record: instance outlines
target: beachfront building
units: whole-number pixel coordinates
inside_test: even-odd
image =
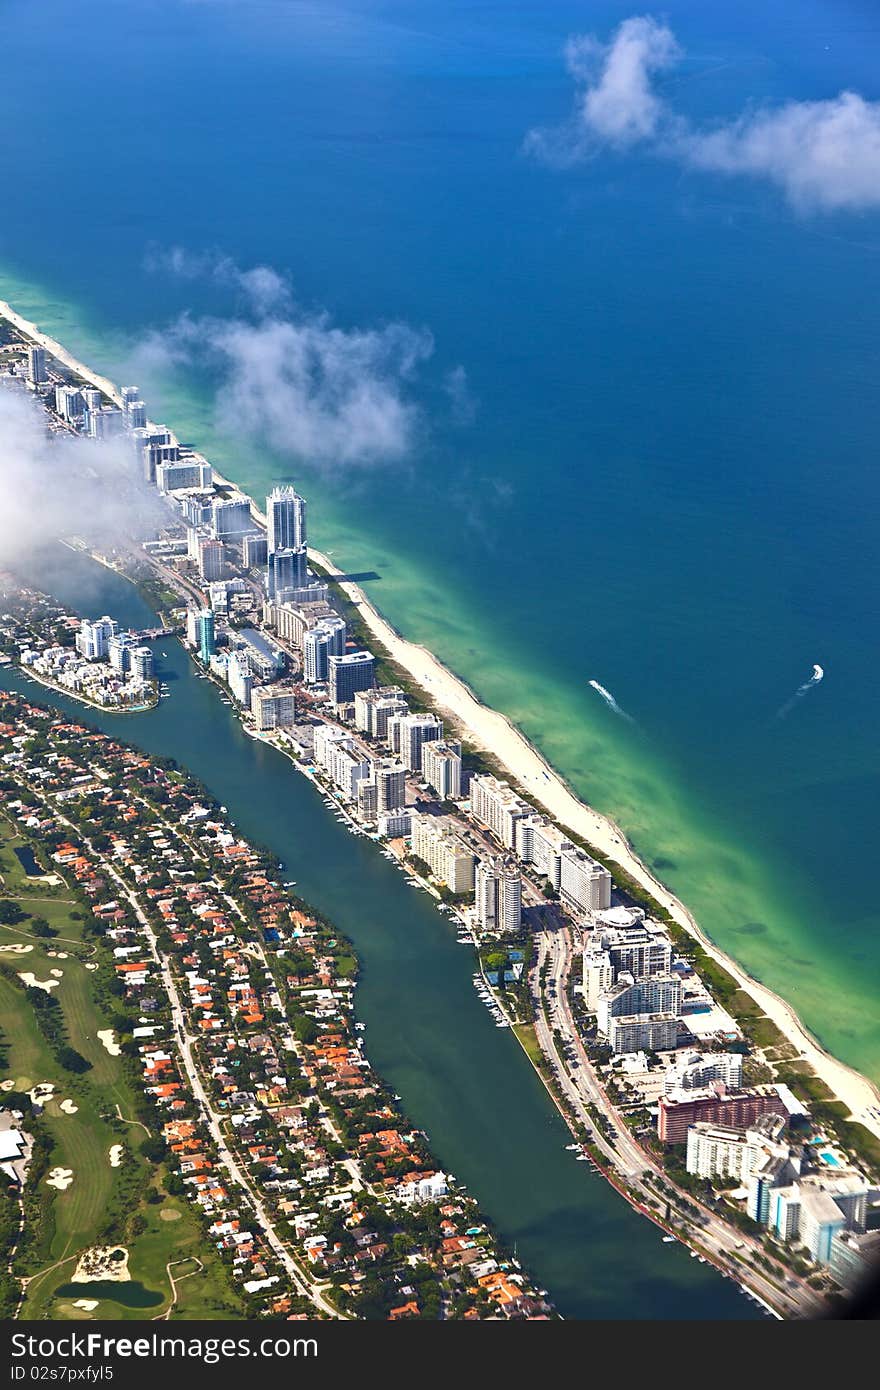
[[[270,601],[283,602],[301,592],[307,584],[307,552],[305,546],[271,551],[267,545],[267,560],[266,591]]]
[[[328,660],[328,675],[330,690],[330,698],[333,704],[338,705],[352,702],[356,691],[372,688],[375,683],[375,659],[370,652],[362,650],[340,655],[331,655]]]
[[[475,873],[474,895],[475,920],[480,930],[493,934],[502,934],[518,931],[521,925],[522,913],[522,881],[517,865],[508,859],[500,857],[495,859],[479,861]]]
[[[257,730],[263,732],[292,726],[296,719],[296,696],[293,688],[277,684],[254,687],[251,693],[251,710],[254,716]]]
[[[585,914],[610,907],[612,882],[610,872],[582,850],[572,847],[561,851],[559,891],[563,903],[576,913]]]
[[[424,713],[409,713],[404,715],[399,725],[399,755],[401,760],[410,771],[419,772],[422,768],[423,747],[429,742],[443,740],[443,723],[436,715]]]
[[[462,788],[462,764],[460,743],[442,739],[424,743],[422,750],[422,773],[425,781],[436,793],[441,801],[453,801],[460,799]]]
[[[377,826],[378,834],[383,838],[396,838],[409,836],[411,832],[413,814],[409,809],[400,808],[383,813],[379,813],[377,819]]]
[[[371,770],[370,761],[350,733],[334,725],[322,724],[315,730],[314,749],[316,764],[324,769],[332,780],[349,800],[357,801],[359,783],[369,780]]]
[[[537,874],[548,881],[557,892],[560,887],[563,852],[576,848],[562,830],[543,816],[533,814],[517,821],[515,830],[517,855],[523,862],[532,864]]]
[[[194,489],[202,491],[212,486],[213,471],[210,464],[193,455],[184,459],[158,463],[155,468],[155,482],[159,492],[166,495],[177,491]]]
[[[325,683],[329,677],[329,663],[331,657],[345,655],[346,627],[344,619],[334,616],[324,619],[304,632],[302,643],[304,680],[309,684]]]
[[[704,1053],[693,1051],[677,1057],[674,1063],[667,1069],[664,1080],[664,1089],[666,1093],[682,1090],[691,1090],[705,1088],[715,1081],[722,1081],[730,1090],[738,1087],[742,1084],[743,1058],[742,1053],[726,1052],[716,1052]]]
[[[117,621],[105,615],[95,621],[83,620],[75,638],[75,647],[83,658],[90,661],[107,658],[109,639],[119,634],[119,625]]]
[[[596,1010],[598,1031],[606,1036],[610,1036],[612,1018],[642,1014],[670,1014],[677,1017],[680,1013],[682,988],[680,977],[676,975],[656,976],[637,982],[630,976],[623,973],[611,987],[600,993]]]
[[[287,485],[274,488],[266,500],[266,533],[267,549],[269,556],[279,551],[297,550],[307,545],[307,504],[304,498],[297,493],[294,487]]]
[[[516,846],[516,835],[518,822],[532,814],[532,807],[520,799],[509,785],[493,776],[487,774],[472,777],[470,788],[470,799],[471,811],[475,818],[488,828],[495,837],[505,848],[513,850]]]
[[[33,385],[41,385],[48,380],[46,365],[46,352],[43,347],[35,345],[29,345],[27,349],[27,380]]]
[[[220,540],[227,538],[238,538],[244,533],[250,532],[254,526],[249,499],[244,497],[215,500],[212,505],[211,525],[214,538]]]
[[[678,1035],[678,1021],[675,1015],[668,1013],[650,1014],[640,1013],[615,1017],[609,1021],[608,1042],[614,1055],[628,1054],[640,1051],[661,1051],[675,1048]]]
[[[412,813],[411,847],[413,855],[427,864],[433,874],[454,893],[459,894],[473,892],[475,884],[475,858],[472,851],[441,817]]]
[[[754,1126],[742,1129],[700,1121],[689,1127],[687,1134],[686,1167],[688,1172],[705,1178],[722,1177],[729,1178],[738,1184],[745,1183],[756,1168],[768,1157],[790,1162],[791,1146],[782,1139],[786,1126],[785,1119],[776,1115],[767,1115],[758,1120]]]
[[[372,762],[372,776],[377,788],[377,814],[402,808],[406,805],[406,769],[400,762],[390,759],[383,759]]]
[[[408,713],[408,704],[402,688],[394,686],[385,686],[356,692],[354,699],[355,713],[355,726],[359,731],[376,738],[386,738],[389,718],[393,715],[403,715]]]

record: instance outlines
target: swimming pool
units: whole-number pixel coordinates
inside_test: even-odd
[[[837,1168],[842,1166],[841,1162],[831,1150],[819,1150],[818,1156],[828,1165]]]

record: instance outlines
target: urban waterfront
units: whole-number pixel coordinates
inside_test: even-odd
[[[246,736],[210,681],[201,680],[178,641],[167,637],[154,644],[159,671],[172,693],[156,710],[134,717],[104,715],[48,691],[7,670],[0,679],[3,688],[21,690],[158,755],[172,757],[195,773],[227,808],[243,833],[279,854],[303,897],[324,913],[353,941],[363,966],[357,1001],[370,1059],[400,1094],[407,1113],[427,1132],[440,1161],[470,1188],[501,1234],[567,1317],[629,1317],[737,1319],[763,1314],[732,1285],[677,1245],[664,1245],[657,1227],[635,1215],[598,1175],[585,1171],[564,1148],[571,1137],[514,1039],[498,1032],[471,989],[472,954],[455,942],[455,928],[363,839],[350,836],[324,808],[319,794],[278,752]],[[111,612],[124,624],[143,629],[154,617],[127,581],[58,546],[47,553],[24,578],[41,584],[81,615]]]

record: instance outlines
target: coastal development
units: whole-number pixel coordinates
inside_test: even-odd
[[[640,864],[618,829],[579,802],[525,739],[424,652],[395,635],[353,581],[308,545],[308,503],[291,485],[273,489],[262,509],[148,414],[136,386],[115,390],[1,305],[8,322],[2,385],[34,395],[52,432],[127,449],[142,486],[162,499],[162,524],[136,548],[103,549],[100,559],[138,580],[252,737],[271,744],[320,789],[332,814],[402,868],[414,891],[429,893],[475,955],[474,985],[498,1027],[516,1035],[565,1118],[588,1180],[602,1173],[635,1209],[786,1318],[811,1315],[855,1285],[877,1248],[880,1105],[875,1087],[823,1053],[786,1005],[710,946],[684,907]],[[242,1249],[235,1291],[256,1314],[355,1316],[547,1316],[548,1304],[489,1238],[469,1199],[432,1165],[424,1137],[407,1130],[372,1073],[367,1097],[354,1082],[367,1063],[352,1029],[350,955],[331,929],[291,900],[277,874],[186,783],[150,767],[159,797],[126,784],[120,820],[108,786],[129,753],[106,742],[108,778],[81,757],[92,735],[53,722],[47,759],[33,708],[8,715],[7,808],[50,850],[59,869],[81,860],[113,894],[93,936],[113,942],[115,995],[123,1005],[149,1106],[146,1128],[161,1132],[174,1195],[193,1198],[218,1251]],[[13,612],[3,618],[5,655],[38,678],[98,704],[107,686],[90,675],[102,662],[142,697],[154,680],[152,649],[105,614],[47,629]],[[348,1238],[382,1248],[377,1278],[363,1275]],[[9,1097],[5,1099],[22,1147],[37,1142]],[[98,841],[66,807],[69,796],[101,827]],[[330,1214],[303,1210],[303,1188]],[[52,981],[25,983],[53,999]],[[90,552],[88,536],[65,539]]]

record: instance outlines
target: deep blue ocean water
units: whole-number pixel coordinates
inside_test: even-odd
[[[411,389],[423,417],[410,457],[356,472],[245,448],[213,422],[210,380],[188,372],[154,385],[163,416],[254,490],[293,476],[311,499],[314,537],[350,568],[377,570],[370,595],[405,633],[430,645],[489,701],[513,716],[582,794],[612,814],[719,943],[792,1001],[831,1050],[880,1077],[880,917],[872,871],[878,830],[877,443],[880,420],[880,220],[876,214],[798,215],[765,183],[688,172],[642,153],[606,154],[566,171],[543,167],[521,151],[527,130],[564,119],[573,99],[560,51],[572,32],[607,33],[634,9],[621,3],[294,3],[290,0],[84,0],[77,6],[2,0],[0,18],[4,60],[0,292],[100,368],[121,372],[135,343],[182,312],[231,314],[235,296],[214,280],[182,280],[144,268],[149,246],[223,251],[245,266],[263,262],[289,274],[300,304],[325,308],[343,328],[401,321],[431,330],[436,349]],[[880,18],[861,0],[671,3],[662,9],[688,56],[663,85],[678,110],[699,120],[732,115],[749,103],[829,97],[846,87],[880,98]],[[460,364],[476,407],[467,423],[456,422],[442,382]],[[783,721],[773,717],[817,663],[827,676]],[[619,721],[585,683],[595,677],[637,721]]]

